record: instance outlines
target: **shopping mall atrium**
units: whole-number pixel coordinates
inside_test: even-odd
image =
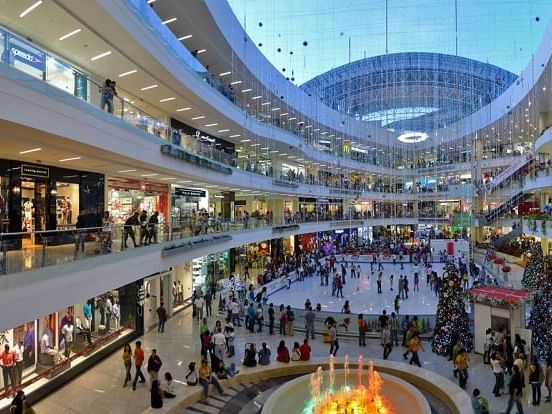
[[[0,0],[0,414],[118,413],[301,414],[344,413],[552,413],[552,0]]]

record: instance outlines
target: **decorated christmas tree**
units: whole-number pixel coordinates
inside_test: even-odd
[[[443,281],[439,296],[434,333],[432,340],[432,351],[440,355],[445,355],[450,351],[454,338],[459,338],[468,352],[473,348],[472,338],[469,326],[469,318],[465,308],[464,296],[461,286],[461,279],[457,270],[454,266],[449,264],[446,268],[443,277]]]
[[[542,252],[540,244],[536,243],[530,252],[531,255],[529,259],[525,268],[522,280],[522,284],[524,288],[532,291],[539,287],[539,278],[543,271],[544,261]]]
[[[538,288],[532,295],[531,302],[533,306],[529,320],[529,325],[532,329],[532,340],[535,352],[541,359],[547,361],[552,359],[552,262],[549,258],[543,266],[543,270],[537,280]]]

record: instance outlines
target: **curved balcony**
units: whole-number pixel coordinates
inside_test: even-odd
[[[542,238],[546,238],[550,239],[552,236],[552,216],[546,216],[527,216],[523,217],[523,233],[526,234]]]
[[[535,153],[541,153],[552,154],[552,126],[546,129],[542,134],[535,142],[534,146],[535,150]]]
[[[523,187],[523,192],[534,192],[539,190],[546,191],[552,191],[552,167],[548,166],[539,171],[533,171],[530,175],[526,176],[525,181]]]

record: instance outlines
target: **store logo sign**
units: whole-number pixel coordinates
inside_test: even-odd
[[[21,175],[24,176],[41,177],[45,178],[49,177],[49,168],[47,167],[28,165],[22,164],[21,167]]]
[[[37,54],[18,45],[14,45],[12,44],[10,49],[15,59],[31,66],[41,71],[45,71],[44,53]]]
[[[198,197],[203,198],[201,197],[206,197],[206,191],[200,190],[183,188],[179,187],[175,187],[175,195],[179,196]]]

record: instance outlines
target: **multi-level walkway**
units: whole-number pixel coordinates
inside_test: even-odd
[[[149,408],[150,399],[147,384],[140,386],[133,392],[131,387],[123,388],[124,370],[120,352],[116,352],[95,367],[33,406],[38,414],[48,414],[72,413],[77,414],[141,413]],[[146,333],[142,339],[148,357],[152,348],[156,348],[163,361],[162,372],[170,371],[177,382],[176,387],[177,399],[185,390],[185,376],[189,361],[200,361],[200,346],[197,321],[192,320],[191,309],[186,309],[169,320],[164,333],[159,335],[155,330]],[[496,398],[491,394],[494,378],[488,365],[483,365],[481,356],[472,353],[471,357],[467,392],[471,394],[473,388],[478,387],[489,400],[492,414],[504,411],[507,403],[507,396]],[[303,341],[303,334],[296,332],[294,337],[269,336],[267,328],[262,334],[257,333],[251,334],[243,328],[237,328],[235,345],[236,355],[232,360],[239,365],[246,342],[256,342],[259,346],[264,340],[274,351],[282,338],[289,347],[295,341]],[[338,358],[348,354],[355,358],[360,353],[366,358],[382,358],[382,350],[378,340],[368,340],[368,347],[358,348],[356,341],[341,339]],[[445,358],[432,354],[429,343],[424,343],[425,352],[421,353],[423,368],[436,372],[453,381],[452,364]],[[538,407],[533,407],[527,404],[527,400],[530,396],[530,387],[526,387],[523,398],[525,413],[548,414],[552,408],[551,403],[543,403]],[[313,356],[326,356],[329,349],[320,336],[312,342]],[[403,362],[403,347],[393,348],[390,360]],[[209,326],[214,326],[216,317],[209,319]],[[212,412],[219,412],[215,408],[210,407]],[[546,393],[543,386],[543,400]]]

